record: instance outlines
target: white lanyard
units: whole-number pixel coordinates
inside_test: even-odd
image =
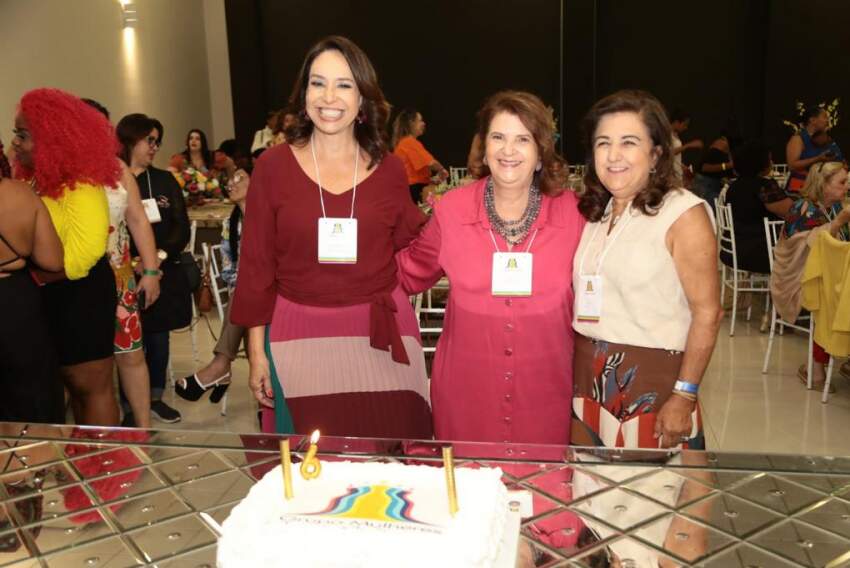
[[[141,200],[148,221],[153,224],[161,221],[161,215],[156,201],[153,197],[149,170],[145,170],[149,192],[149,198]]]
[[[320,197],[320,201],[322,210],[322,217],[327,218],[323,197],[323,191],[321,183],[318,163],[315,150],[313,137],[312,135],[310,141],[312,158],[314,163],[317,184]],[[355,149],[355,163],[350,218],[354,219],[354,209],[356,197],[357,178],[359,162],[359,145]]]
[[[534,231],[524,253],[528,253],[532,245],[537,233],[539,228]],[[494,245],[496,252],[500,252],[492,230],[490,228],[490,235]]]
[[[613,236],[608,244],[604,247],[596,266],[595,275],[599,274],[605,258],[615,243],[620,234],[624,232],[625,228],[632,217],[631,208],[631,204],[627,205],[628,213],[628,217],[622,223]],[[579,265],[579,276],[584,275],[584,261],[588,250],[595,241],[598,231],[603,222],[600,221],[595,227],[588,245],[584,250],[581,257]],[[611,209],[606,207],[606,213]]]

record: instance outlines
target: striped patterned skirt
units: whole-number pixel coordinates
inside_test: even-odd
[[[416,318],[408,298],[398,287],[392,294],[397,310],[394,314],[410,364],[394,362],[389,352],[370,347],[370,304],[339,307],[318,307],[296,304],[278,295],[272,320],[266,331],[266,346],[275,398],[274,431],[304,433],[319,429],[323,435],[408,439],[430,439],[433,433],[425,364]],[[271,420],[263,419],[263,431],[272,430]]]
[[[674,383],[678,378],[683,356],[682,352],[625,345],[595,340],[576,334],[574,362],[574,390],[571,444],[577,446],[601,446],[613,448],[658,448],[660,440],[653,437],[657,413],[672,394]],[[680,447],[695,449],[705,449],[699,404],[691,416],[693,425],[687,441]]]

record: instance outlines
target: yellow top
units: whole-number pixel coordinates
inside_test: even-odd
[[[48,210],[53,224],[64,247],[64,262],[66,277],[71,280],[77,280],[86,277],[90,270],[105,254],[109,229],[109,213],[107,197],[103,187],[79,183],[74,190],[66,190],[61,198],[55,199],[47,197],[42,198]]]
[[[850,354],[850,286],[847,281],[847,271],[850,266],[850,243],[839,241],[827,231],[821,231],[814,240],[806,262],[802,278],[802,305],[812,312],[815,319],[814,339],[830,355],[842,357]]]

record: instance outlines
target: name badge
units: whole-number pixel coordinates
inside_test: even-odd
[[[576,316],[578,322],[589,323],[598,323],[601,317],[602,299],[602,283],[601,276],[597,275],[581,275],[579,279],[579,289],[575,291],[577,296]]]
[[[532,253],[502,252],[495,252],[493,255],[491,292],[493,296],[532,296]]]
[[[157,203],[156,199],[151,198],[147,199],[142,199],[142,204],[146,215],[150,223],[157,223],[161,221],[161,217]]]
[[[319,218],[318,223],[318,262],[324,264],[357,264],[357,220],[352,218]]]

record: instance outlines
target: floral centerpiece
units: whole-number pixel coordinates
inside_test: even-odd
[[[223,197],[220,182],[214,177],[209,177],[202,171],[190,166],[174,173],[175,177],[182,190],[189,206],[203,204],[206,199],[220,199]]]

